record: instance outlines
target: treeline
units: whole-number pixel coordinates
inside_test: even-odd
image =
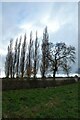
[[[13,39],[10,40],[10,43],[8,47],[8,51],[6,56],[5,67],[5,74],[8,79],[8,77],[12,78],[16,77],[20,77],[22,78],[26,76],[26,77],[30,78],[32,75],[35,79],[36,78],[38,71],[39,70],[40,70],[42,78],[45,78],[48,73],[52,72],[53,74],[53,78],[55,79],[56,72],[59,70],[63,70],[69,77],[69,73],[71,69],[71,63],[74,62],[75,62],[75,47],[71,46],[67,46],[66,44],[61,42],[59,43],[54,44],[50,42],[49,41],[49,35],[47,29],[47,27],[45,27],[43,34],[42,42],[41,46],[41,50],[40,51],[40,47],[38,39],[37,30],[35,36],[36,36],[34,41],[33,39],[31,31],[30,36],[29,45],[27,42],[27,38],[25,33],[23,43],[21,43],[22,39],[22,37],[21,36],[19,40],[18,37],[15,42],[15,46],[13,49]]]

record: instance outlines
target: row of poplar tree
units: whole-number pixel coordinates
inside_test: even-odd
[[[8,52],[6,56],[5,67],[5,73],[6,77],[14,78],[15,76],[18,77],[25,77],[23,76],[31,77],[31,75],[34,75],[34,79],[35,78],[39,68],[40,54],[39,55],[40,50],[39,45],[37,33],[37,30],[36,33],[36,38],[34,42],[32,36],[32,32],[31,30],[29,43],[28,46],[26,42],[27,40],[26,33],[24,36],[24,40],[22,44],[21,45],[22,38],[21,36],[19,41],[17,37],[15,44],[14,51],[13,53],[13,39],[10,40],[10,45],[8,47]],[[43,55],[47,47],[46,48],[48,41],[48,36],[47,27],[46,27],[43,34],[43,40],[42,49],[45,49],[41,51],[43,51]],[[46,65],[49,63],[45,63]],[[45,74],[45,70],[44,73],[42,74]],[[42,58],[45,59],[47,58]],[[45,67],[44,69],[46,69]],[[43,76],[44,78],[44,75]]]
[[[23,44],[22,41],[22,36],[18,41],[18,37],[15,42],[15,46],[13,50],[13,42],[12,38],[8,47],[8,52],[6,56],[5,67],[5,73],[6,77],[14,78],[15,77],[19,77],[24,78],[22,77],[26,76],[30,78],[33,75],[34,78],[36,78],[37,73],[39,69],[40,69],[42,77],[44,78],[46,75],[47,71],[53,71],[53,76],[55,79],[55,75],[58,70],[59,67],[63,68],[66,72],[68,76],[71,67],[69,63],[71,62],[75,62],[75,48],[71,46],[67,47],[65,43],[56,43],[54,46],[54,44],[49,42],[49,35],[47,29],[47,27],[46,26],[43,33],[43,37],[40,51],[40,47],[38,39],[37,30],[36,32],[36,36],[35,40],[33,40],[32,33],[31,31],[30,36],[29,44],[25,41],[27,41],[26,33],[24,36]],[[41,54],[40,52],[41,51]]]

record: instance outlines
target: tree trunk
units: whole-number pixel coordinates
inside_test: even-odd
[[[43,71],[42,78],[44,81],[45,79],[45,71]]]
[[[55,80],[55,76],[56,72],[54,69],[53,74],[53,80]]]
[[[69,73],[67,71],[67,77],[69,77]]]
[[[53,73],[53,81],[55,87],[56,85],[56,79],[55,81],[56,70],[54,70]]]
[[[53,70],[53,79],[55,82],[55,76],[57,71],[57,67],[56,66],[58,65],[55,65],[55,68]]]

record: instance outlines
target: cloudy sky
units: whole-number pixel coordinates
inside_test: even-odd
[[[15,42],[16,37],[20,37],[20,35],[24,35],[25,31],[27,35],[27,43],[29,39],[29,34],[32,29],[33,33],[33,37],[35,40],[35,33],[36,29],[38,32],[39,42],[41,42],[42,38],[43,30],[47,24],[49,36],[49,41],[54,42],[52,43],[60,42],[64,42],[69,45],[72,45],[76,47],[76,52],[77,54],[78,53],[78,3],[76,2],[41,2],[29,2],[16,2],[12,3],[8,2],[7,3],[3,2],[5,3],[0,4],[0,8],[2,11],[0,10],[0,29],[2,26],[2,31],[0,31],[0,55],[2,59],[2,63],[0,63],[0,67],[3,71],[4,69],[4,59],[7,52],[7,47],[11,38],[13,38]],[[76,64],[74,65],[73,66],[73,71],[76,71],[78,66],[77,65],[77,59],[76,60]],[[2,25],[1,22],[1,17],[2,19]],[[77,57],[77,55],[76,53],[76,57]],[[2,38],[1,36],[2,34]]]

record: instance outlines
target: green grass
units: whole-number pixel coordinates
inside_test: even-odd
[[[4,118],[50,118],[48,117],[57,118],[79,118],[79,110],[80,112],[79,106],[80,100],[79,102],[78,91],[78,86],[80,86],[80,83],[74,83],[76,84],[67,85],[54,88],[47,88],[31,89],[17,90],[3,91],[3,96],[2,101],[3,99],[2,106],[2,114]]]

